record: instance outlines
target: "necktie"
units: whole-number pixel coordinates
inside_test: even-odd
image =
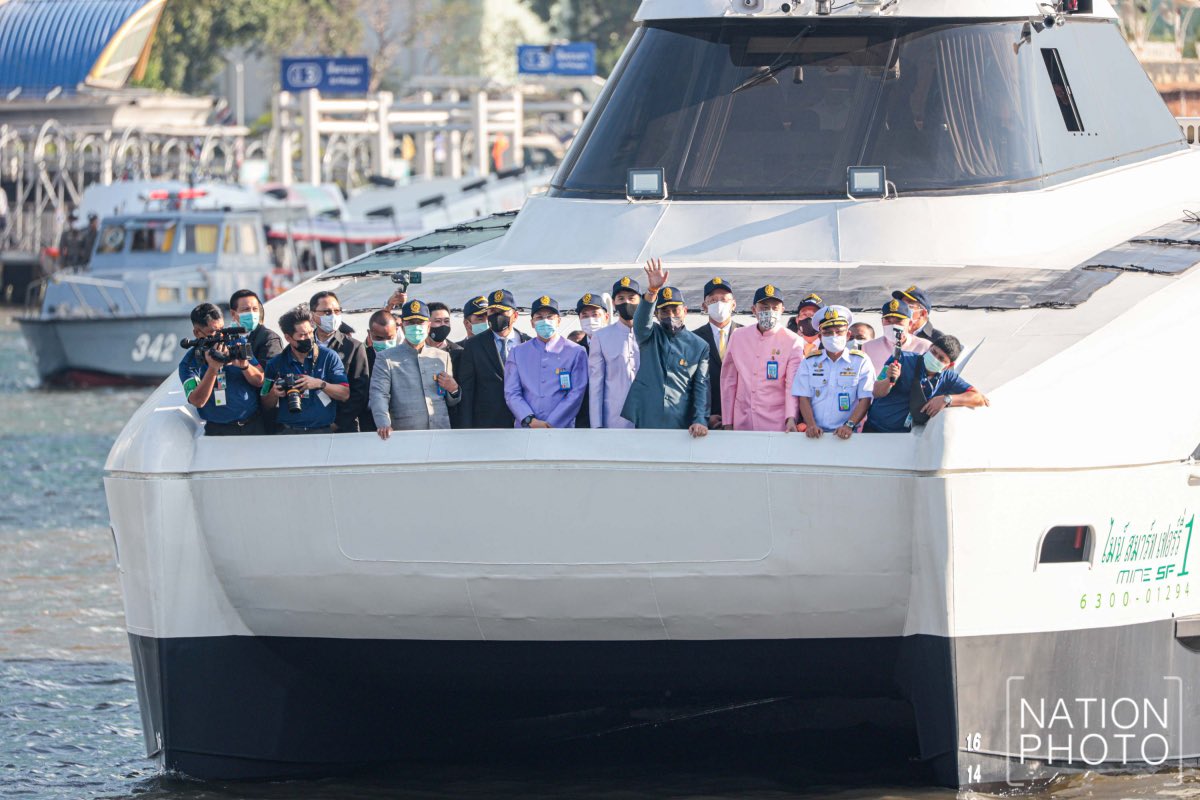
[[[507,338],[500,339],[500,360],[503,366],[506,362],[507,354],[508,342]]]
[[[727,344],[727,332],[725,328],[721,328],[720,331],[719,354],[722,362],[726,354]]]

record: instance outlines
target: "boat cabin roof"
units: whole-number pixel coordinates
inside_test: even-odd
[[[888,16],[894,17],[997,20],[1002,19],[1028,19],[1041,16],[1038,4],[1025,0],[890,0],[832,0],[829,17],[848,18]],[[636,17],[638,21],[673,19],[728,17],[753,18],[808,17],[817,15],[817,0],[706,0],[643,0]],[[1117,14],[1108,0],[1070,0],[1065,4],[1078,8],[1078,14],[1116,20]]]

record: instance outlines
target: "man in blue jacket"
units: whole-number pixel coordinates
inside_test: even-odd
[[[640,429],[688,429],[693,437],[707,436],[710,398],[708,382],[709,346],[700,337],[684,328],[687,311],[682,295],[676,288],[665,286],[670,273],[663,269],[661,259],[652,259],[646,266],[648,289],[636,310],[633,328],[640,350],[640,363],[636,377],[624,404],[622,415]]]

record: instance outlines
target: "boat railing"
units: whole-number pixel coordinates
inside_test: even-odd
[[[27,290],[26,303],[31,307],[35,305],[34,297],[44,298],[46,286],[53,284],[63,285],[69,288],[77,303],[77,307],[86,317],[109,316],[114,308],[119,308],[121,304],[114,299],[114,293],[120,292],[133,314],[143,314],[141,306],[125,284],[121,281],[80,274],[68,274],[66,275],[54,275],[30,284]],[[98,311],[81,290],[81,287],[91,287],[107,306],[102,311]]]
[[[1177,117],[1176,119],[1181,129],[1188,144],[1194,146],[1200,143],[1200,117]]]

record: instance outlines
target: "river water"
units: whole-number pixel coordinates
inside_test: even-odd
[[[15,326],[0,319],[0,603],[0,796],[74,800],[94,797],[185,800],[409,798],[427,800],[458,798],[595,798],[599,800],[639,800],[643,798],[802,798],[948,800],[954,792],[923,786],[921,771],[888,756],[868,764],[813,764],[778,753],[734,752],[696,756],[602,758],[594,755],[567,759],[440,766],[387,771],[351,780],[245,784],[207,784],[161,774],[145,755],[101,480],[104,458],[127,418],[149,394],[149,390],[41,391]],[[1029,796],[1037,798],[1200,798],[1200,775],[1188,772],[1180,784],[1176,776],[1076,777]]]

